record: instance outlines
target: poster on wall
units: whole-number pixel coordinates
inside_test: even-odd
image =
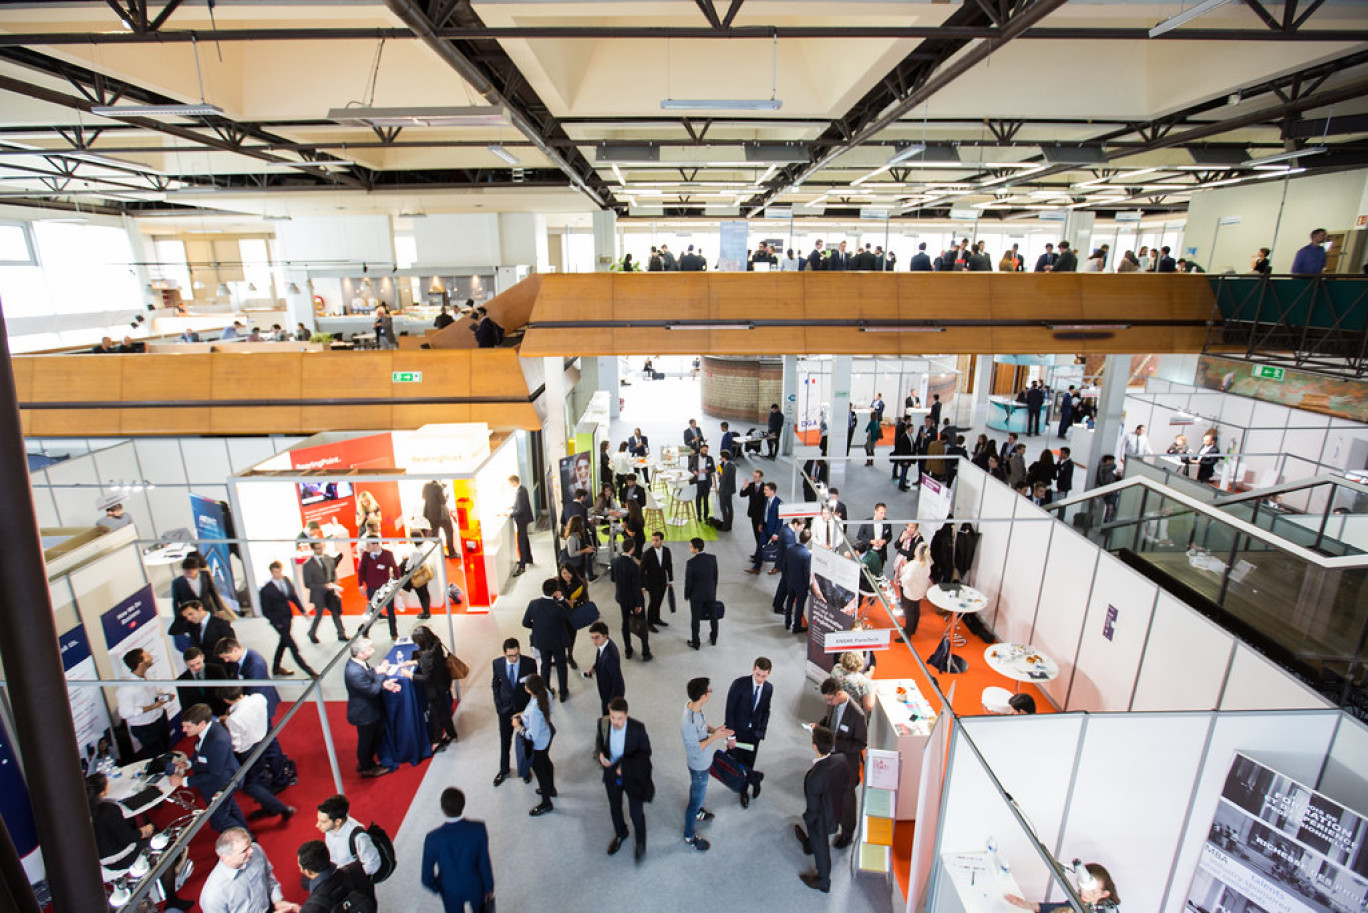
[[[231,561],[232,551],[229,544],[223,540],[231,538],[228,506],[225,502],[197,495],[191,493],[190,498],[192,513],[194,517],[198,550],[206,559],[213,582],[225,606],[235,612],[240,609]]]
[[[1368,818],[1244,755],[1235,754],[1188,895],[1187,910],[1199,913],[1261,913],[1360,913],[1368,900]]]
[[[928,474],[921,472],[917,505],[917,515],[922,535],[929,541],[951,515],[953,504],[953,486],[939,481]]]
[[[386,538],[405,538],[408,534],[398,483],[394,481],[376,481],[359,478],[351,484],[339,483],[333,499],[321,498],[306,504],[305,482],[300,485],[301,517],[305,525],[311,519],[318,519],[322,526],[339,525],[347,529],[350,537],[359,538],[368,528]],[[392,435],[385,432],[290,451],[291,467],[296,470],[322,470],[339,474],[351,469],[388,470],[398,473]]]
[[[151,654],[153,664],[146,677],[150,679],[174,679],[178,673],[173,667],[159,622],[152,587],[148,585],[102,614],[101,621],[110,660],[116,669],[125,668],[122,657],[132,650],[140,648]],[[173,698],[166,706],[167,716],[174,730],[181,708],[178,698]]]
[[[823,673],[829,672],[837,656],[825,652],[824,640],[828,633],[851,630],[858,607],[859,562],[842,556],[827,548],[813,548],[812,553],[810,584],[807,606],[808,630],[808,660],[810,665],[818,667]]]
[[[44,874],[38,844],[35,820],[26,785],[8,733],[2,720],[0,722],[0,815],[31,882],[40,881]]]
[[[106,739],[113,747],[112,720],[100,689],[91,687],[68,687],[68,693],[76,735],[76,740],[84,763],[89,765],[96,755],[100,739]],[[85,629],[82,625],[78,625],[59,637],[59,645],[65,676],[68,681],[93,681],[99,678]]]
[[[594,492],[592,476],[593,462],[591,454],[587,451],[559,459],[559,476],[558,481],[560,490],[559,503],[563,508],[572,500],[576,489],[583,489],[592,496]]]

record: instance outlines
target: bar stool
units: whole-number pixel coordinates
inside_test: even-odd
[[[981,702],[984,712],[991,715],[1008,715],[1013,713],[1010,703],[1013,693],[1002,687],[996,686],[991,686],[984,689],[981,696]]]
[[[676,488],[669,521],[670,525],[686,526],[697,519],[695,504],[697,497],[697,487],[686,484]]]
[[[643,513],[645,524],[645,530],[649,537],[650,533],[658,532],[665,537],[665,514],[662,506],[651,489],[646,490],[646,505]]]

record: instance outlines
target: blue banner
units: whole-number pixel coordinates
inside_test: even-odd
[[[0,815],[21,859],[34,852],[38,846],[36,827],[27,789],[16,757],[13,751],[9,735],[0,721]]]
[[[716,268],[720,271],[745,271],[749,223],[744,220],[727,220],[719,223],[720,235],[719,255]]]
[[[231,550],[226,542],[210,542],[205,540],[220,540],[228,538],[228,519],[227,506],[221,501],[190,494],[191,506],[194,517],[199,550],[206,560],[215,586],[226,607],[237,611],[239,607],[230,561]]]

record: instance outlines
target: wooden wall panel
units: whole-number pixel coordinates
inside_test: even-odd
[[[278,353],[221,353],[210,357],[212,398],[216,400],[248,399],[295,400],[306,394],[319,395],[303,386],[303,364],[305,360],[321,357],[334,359],[345,353],[316,353],[283,352]]]
[[[326,396],[334,398],[387,397],[391,395],[389,378],[395,354],[389,351],[333,352],[312,354],[303,361],[302,388],[312,396]],[[409,352],[399,356],[408,364],[413,356]]]
[[[218,406],[209,409],[210,423],[210,432],[214,434],[259,434],[288,433],[299,426],[303,407],[295,406],[267,407],[226,407]]]
[[[427,424],[448,423],[464,423],[470,421],[470,406],[466,404],[450,404],[408,405],[396,404],[391,407],[391,420],[393,429],[415,429]]]
[[[590,274],[568,274],[544,277],[533,311],[533,320],[612,320],[615,274],[607,273]]]
[[[121,427],[119,410],[102,408],[91,410],[70,409],[54,410],[34,410],[29,413],[32,417],[28,433],[33,436],[75,436],[79,437],[113,435],[121,434]]]
[[[121,398],[127,400],[206,400],[212,397],[212,375],[211,364],[215,357],[207,353],[158,356],[128,356],[122,359],[122,377]]]
[[[518,353],[512,349],[501,349],[490,352],[473,352],[468,387],[468,395],[479,397],[498,397],[512,399],[525,399],[528,394],[527,381],[518,358]]]
[[[989,312],[992,318],[998,320],[1026,320],[1037,319],[1071,322],[1083,317],[1080,279],[1109,277],[1083,277],[1076,274],[1003,274],[1001,278],[989,283],[991,296]]]
[[[86,401],[116,401],[121,397],[123,364],[124,360],[140,360],[145,356],[127,355],[67,355],[63,356],[32,356],[33,372],[29,401],[39,402]]]
[[[184,407],[180,408],[130,408],[110,411],[118,416],[119,433],[126,435],[197,435],[207,433],[211,425],[211,409],[207,407]]]
[[[987,274],[921,273],[899,282],[899,313],[902,320],[972,319],[988,319],[990,315],[990,280]]]
[[[12,372],[15,384],[17,399],[20,403],[30,401],[33,385],[33,376],[35,359],[28,358],[11,359]]]
[[[309,433],[331,430],[385,430],[391,427],[392,414],[390,404],[380,405],[352,406],[301,406],[300,424],[303,431]]]
[[[614,274],[613,320],[629,320],[636,318],[685,320],[709,318],[709,281],[707,273],[663,273],[636,275]]]

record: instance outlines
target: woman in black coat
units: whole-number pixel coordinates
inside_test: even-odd
[[[97,773],[86,777],[86,787],[98,852],[102,867],[111,871],[121,873],[129,869],[146,848],[155,828],[149,823],[140,827],[124,816],[122,806],[107,798],[109,789],[108,780],[104,774]],[[169,866],[160,879],[166,898],[166,909],[191,910],[196,902],[178,897],[175,883],[179,866]]]
[[[417,626],[410,635],[419,649],[415,656],[417,665],[412,674],[412,680],[423,683],[428,702],[428,727],[433,751],[437,752],[458,738],[452,713],[450,689],[452,682],[446,663],[446,650],[440,639],[425,626]]]

